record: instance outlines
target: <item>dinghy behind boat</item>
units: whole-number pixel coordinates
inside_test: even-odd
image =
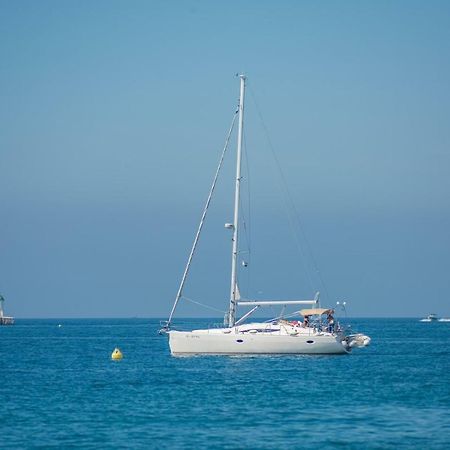
[[[357,333],[357,334],[348,335],[345,340],[348,346],[348,347],[352,348],[357,347],[364,347],[369,345],[371,341],[370,337],[361,333]]]

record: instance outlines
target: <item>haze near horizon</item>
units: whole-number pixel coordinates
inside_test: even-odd
[[[0,83],[2,87],[0,150],[2,219],[0,223],[0,292],[5,298],[5,313],[19,318],[100,317],[168,317],[237,101],[239,85],[234,73],[246,73],[248,80],[246,111],[246,183],[252,195],[244,197],[252,230],[250,264],[241,274],[243,292],[250,298],[311,298],[318,289],[327,307],[345,299],[349,316],[384,317],[420,317],[432,312],[450,317],[450,234],[450,126],[450,3],[437,1],[349,2],[162,2],[89,2],[0,2]],[[223,311],[228,304],[231,251],[230,235],[223,225],[232,221],[235,136],[184,295]],[[290,221],[266,132],[269,136],[302,224],[302,232]],[[215,313],[184,302],[177,316],[209,317]],[[304,259],[298,253],[294,230],[300,237]]]

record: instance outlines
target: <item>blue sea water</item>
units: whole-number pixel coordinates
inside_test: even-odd
[[[170,357],[166,338],[157,334],[160,322],[151,319],[105,320],[61,320],[18,320],[14,326],[0,327],[0,448],[160,448],[183,449],[219,448],[228,449],[391,449],[389,448],[450,449],[450,323],[421,323],[416,319],[351,319],[353,327],[372,336],[372,345],[343,356]],[[122,350],[125,359],[114,362],[109,356],[116,345]],[[187,326],[205,326],[209,321],[193,320]]]

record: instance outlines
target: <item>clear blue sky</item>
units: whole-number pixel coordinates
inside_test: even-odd
[[[0,208],[0,292],[6,297],[5,311],[18,317],[101,317],[166,316],[171,306],[238,95],[236,72],[244,71],[261,110],[329,295],[324,301],[348,300],[350,316],[421,316],[430,312],[450,316],[450,3],[446,1],[247,1],[77,1],[1,1],[0,6]],[[253,245],[249,295],[268,297],[310,297],[313,291],[306,279],[278,196],[272,162],[252,98],[248,96],[246,146],[251,163]],[[224,310],[228,301],[230,249],[223,223],[231,220],[232,186],[230,160],[185,295]],[[184,306],[180,315],[212,315],[208,312]]]

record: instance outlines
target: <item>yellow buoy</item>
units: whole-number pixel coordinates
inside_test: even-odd
[[[123,358],[123,353],[122,355],[121,351],[117,348],[116,347],[112,353],[111,358],[114,360],[119,360]]]

